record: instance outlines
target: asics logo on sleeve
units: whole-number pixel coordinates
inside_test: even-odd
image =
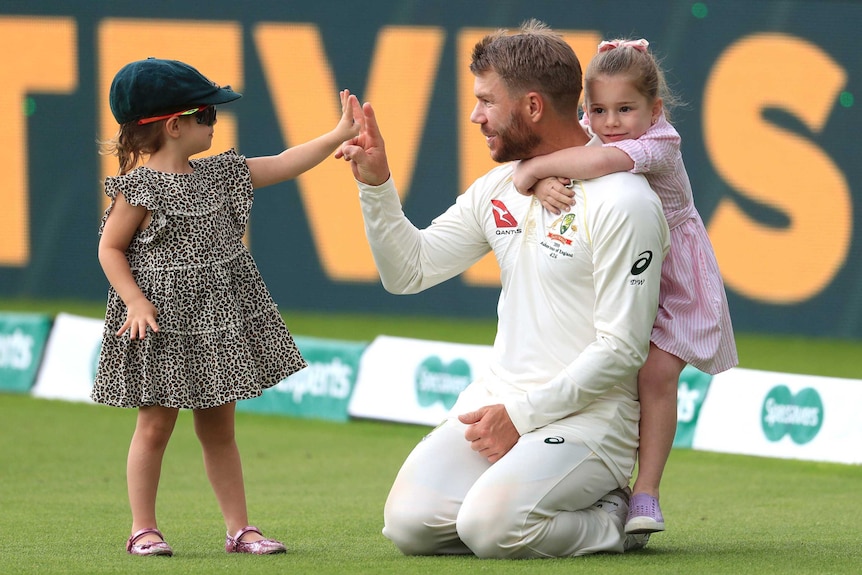
[[[653,256],[652,251],[648,250],[639,254],[639,258],[635,261],[631,269],[631,275],[639,275],[645,271],[649,266],[651,262]]]
[[[517,221],[502,201],[494,199],[491,200],[492,207],[492,211],[496,224],[497,228],[513,228],[518,226]]]

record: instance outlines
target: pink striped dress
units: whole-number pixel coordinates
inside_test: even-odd
[[[681,136],[663,115],[641,138],[604,144],[616,147],[627,153],[634,162],[632,172],[643,174],[660,198],[671,233],[671,248],[663,264],[659,308],[650,340],[658,347],[682,359],[703,372],[715,374],[737,365],[738,358],[724,285],[707,231],[694,203],[691,186],[680,151]]]

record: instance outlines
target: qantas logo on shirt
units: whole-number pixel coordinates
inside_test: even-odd
[[[492,211],[496,224],[497,228],[515,228],[519,225],[517,221],[502,201],[494,199],[491,200],[492,207]]]

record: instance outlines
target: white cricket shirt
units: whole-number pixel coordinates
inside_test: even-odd
[[[502,288],[498,304],[498,328],[489,369],[464,390],[450,413],[454,416],[492,403],[503,403],[521,435],[571,415],[571,430],[607,462],[620,478],[631,470],[622,461],[630,460],[637,443],[637,373],[648,355],[650,334],[657,310],[662,258],[669,248],[669,233],[659,200],[641,175],[620,173],[575,183],[575,205],[569,213],[557,216],[541,208],[536,199],[518,193],[511,181],[512,164],[503,164],[476,180],[445,213],[435,219],[429,227],[419,231],[404,215],[393,181],[374,187],[358,183],[367,236],[385,289],[396,294],[416,293],[460,274],[492,249],[500,266]]]

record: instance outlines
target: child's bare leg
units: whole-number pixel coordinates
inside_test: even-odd
[[[227,531],[232,535],[248,525],[248,519],[241,459],[235,439],[235,402],[217,407],[194,411],[194,420],[195,430],[202,446],[206,472],[225,520]],[[243,541],[252,541],[262,538],[258,533],[250,532],[243,537]]]
[[[651,344],[649,355],[645,364],[639,373],[638,384],[641,407],[640,430],[640,440],[638,452],[638,473],[633,489],[633,495],[646,494],[658,500],[662,475],[672,447],[677,425],[677,390],[680,373],[686,364],[683,360]]]
[[[174,428],[178,413],[177,409],[155,406],[139,408],[136,426],[130,445],[127,462],[127,485],[132,517],[132,533],[147,528],[157,528],[156,511],[156,499],[164,453]],[[138,543],[161,540],[154,534],[149,534],[139,538]]]

